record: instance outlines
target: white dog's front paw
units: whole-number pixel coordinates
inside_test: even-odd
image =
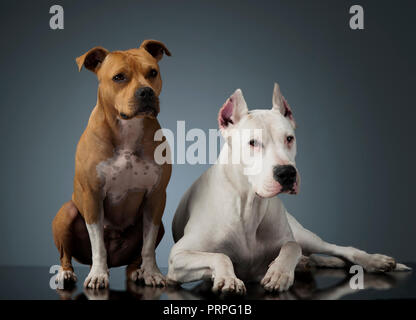
[[[109,286],[109,278],[108,269],[103,267],[95,267],[93,266],[84,282],[84,287],[93,289],[106,288]]]
[[[261,285],[263,286],[266,291],[280,291],[278,292],[286,291],[293,285],[294,281],[294,270],[288,271],[281,268],[277,265],[274,262],[269,268],[264,277],[261,281]]]
[[[157,267],[147,268],[142,266],[142,267],[131,273],[130,278],[130,280],[135,281],[142,281],[144,282],[146,286],[159,287],[164,287],[167,285],[166,278],[165,278]]]
[[[234,276],[216,276],[218,277],[214,277],[212,290],[217,293],[229,293],[244,294],[246,293],[246,289],[243,281]]]
[[[368,272],[388,272],[394,270],[396,266],[395,260],[391,257],[380,254],[370,254],[363,252],[365,253],[359,253],[355,258],[354,262],[360,265]]]

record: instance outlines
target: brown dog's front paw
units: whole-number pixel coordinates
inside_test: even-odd
[[[56,281],[58,284],[58,288],[63,289],[66,285],[70,285],[74,284],[77,280],[77,276],[75,274],[72,270],[64,270],[61,268],[58,273],[57,278],[56,276]]]
[[[94,266],[93,265],[89,274],[85,280],[84,283],[84,287],[87,288],[93,289],[108,288],[109,284],[109,279],[108,270],[101,268],[94,268]]]
[[[129,280],[136,282],[139,281],[143,282],[146,286],[160,287],[164,287],[167,286],[167,282],[165,277],[163,276],[159,270],[155,268],[150,270],[142,268],[140,268],[130,273],[129,278]]]
[[[140,279],[140,275],[141,269],[139,268],[131,269],[129,267],[126,273],[126,276],[129,281],[136,282]]]

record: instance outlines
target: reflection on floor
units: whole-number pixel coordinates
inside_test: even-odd
[[[58,290],[61,299],[140,299],[155,300],[159,299],[180,300],[206,300],[225,299],[278,300],[292,300],[307,299],[330,300],[346,298],[351,299],[362,299],[383,298],[382,295],[376,295],[378,291],[388,292],[392,293],[396,289],[411,279],[411,272],[402,272],[383,274],[364,274],[364,289],[352,289],[350,285],[351,274],[347,270],[337,269],[317,269],[306,272],[300,272],[296,274],[296,280],[293,287],[287,292],[274,294],[268,293],[258,284],[254,283],[247,284],[247,294],[243,297],[239,297],[232,295],[227,296],[223,295],[218,296],[211,291],[212,283],[209,281],[202,282],[184,287],[153,288],[130,282],[126,282],[126,290],[100,290],[84,289],[82,293],[74,294],[73,290]],[[390,296],[390,298],[416,298],[416,291],[412,290],[411,293]],[[412,278],[413,289],[414,289],[415,282]],[[363,295],[366,291],[369,295]],[[399,290],[396,294],[400,294]],[[388,294],[385,298],[389,298]]]
[[[71,299],[75,300],[96,299],[159,299],[163,300],[172,299],[179,300],[207,299],[211,300],[226,299],[259,299],[263,300],[304,299],[416,299],[416,275],[412,272],[393,272],[385,274],[364,274],[364,289],[351,289],[350,280],[353,275],[346,270],[338,269],[314,269],[296,273],[294,286],[287,292],[276,294],[267,293],[260,285],[253,283],[246,283],[247,289],[247,295],[243,297],[229,296],[218,296],[211,292],[211,282],[200,282],[185,284],[180,287],[158,288],[153,288],[126,281],[125,276],[125,268],[115,268],[110,270],[110,290],[86,290],[82,287],[82,283],[89,271],[89,267],[81,266],[76,266],[75,270],[79,280],[76,286],[71,289],[63,290],[50,289],[56,272],[48,267],[0,267],[0,299]],[[416,264],[408,263],[415,270]],[[167,270],[162,268],[162,273],[166,274]]]

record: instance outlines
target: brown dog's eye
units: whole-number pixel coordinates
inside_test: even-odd
[[[111,79],[116,82],[121,82],[125,80],[126,80],[126,78],[124,74],[122,73],[118,73],[120,74],[117,74]]]
[[[290,143],[294,140],[294,136],[287,136],[286,139],[288,143]]]
[[[149,74],[149,76],[153,78],[157,76],[158,75],[158,71],[154,69],[152,69]]]

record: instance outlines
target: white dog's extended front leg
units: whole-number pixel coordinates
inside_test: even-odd
[[[90,224],[86,223],[87,228],[90,240],[92,253],[92,266],[90,271],[87,277],[84,282],[84,286],[93,289],[104,288],[108,287],[109,283],[107,260],[107,254],[104,242],[104,232],[103,223],[104,215],[101,210],[101,214],[97,222]]]
[[[221,253],[213,253],[188,250],[176,250],[173,247],[169,260],[169,269],[167,278],[169,282],[173,283],[177,282],[181,283],[207,279],[213,279],[213,286],[212,290],[215,292],[234,292],[238,294],[244,294],[246,291],[243,281],[237,278],[234,271],[233,265],[229,257]]]
[[[278,257],[270,264],[265,276],[262,280],[261,283],[267,291],[280,291],[280,292],[288,290],[292,285],[294,281],[294,272],[297,265],[301,257],[302,253],[301,246],[294,241],[289,241],[284,244],[280,250]]]
[[[401,271],[410,270],[410,268],[403,264],[396,264],[395,260],[388,256],[380,254],[371,254],[353,247],[340,246],[323,241],[320,237],[303,227],[294,217],[287,213],[289,223],[295,239],[301,246],[303,251],[309,254],[315,253],[320,254],[324,254],[338,257],[350,261],[351,263],[361,265],[367,272],[385,272],[394,270]],[[341,266],[343,263],[336,263]],[[332,265],[328,265],[328,267],[332,267]]]

